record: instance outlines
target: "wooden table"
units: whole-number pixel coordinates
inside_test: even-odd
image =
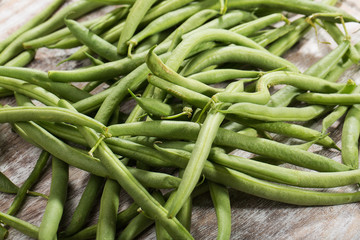
[[[247,194],[231,190],[232,218],[232,239],[360,239],[360,203],[326,207],[299,207],[258,198]],[[9,124],[0,124],[0,171],[7,175],[16,185],[21,185],[32,169],[39,154],[40,150],[26,142],[11,131]],[[1,0],[0,5],[0,41],[44,8],[51,0],[34,1],[30,0]],[[284,56],[295,64],[303,71],[314,63],[336,46],[325,32],[320,29],[318,37],[320,41],[330,41],[330,45],[318,43],[313,30],[305,38]],[[196,239],[215,239],[217,234],[216,219],[210,196],[206,194],[194,201],[193,223],[191,232]],[[46,71],[52,69],[73,69],[85,63],[68,62],[56,68],[56,63],[69,55],[73,50],[57,50],[39,49],[35,59],[28,67]],[[69,194],[64,217],[61,226],[66,226],[88,179],[88,173],[71,167],[70,174]],[[46,200],[29,196],[18,217],[39,226],[46,203]],[[40,181],[33,190],[48,194],[50,185],[51,172],[49,166]],[[360,16],[360,2],[356,0],[346,0],[339,6],[355,16]],[[338,151],[324,149],[315,145],[310,150],[340,161],[341,157]],[[7,194],[0,194],[0,211],[5,212],[10,205],[14,196]],[[360,28],[359,24],[351,23],[347,25],[354,44],[360,40],[360,32],[354,32]],[[330,135],[340,146],[341,123],[336,123],[330,130]],[[342,79],[351,78],[359,84],[360,83],[358,70],[359,66],[353,66]],[[120,209],[126,208],[132,200],[122,191]],[[11,229],[9,239],[29,239],[18,232]],[[155,235],[152,229],[141,235],[140,239],[154,239]],[[15,105],[14,99],[11,97],[0,99],[1,104]],[[90,15],[90,17],[109,11],[112,7],[108,7]],[[347,190],[355,190],[357,186],[348,186]],[[90,221],[95,221],[96,213]],[[319,129],[319,123],[315,123],[316,128]],[[248,153],[238,153],[244,155]],[[334,191],[339,189],[330,189]]]

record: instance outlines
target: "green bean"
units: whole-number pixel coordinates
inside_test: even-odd
[[[175,71],[179,68],[183,61],[188,55],[193,48],[201,43],[214,41],[229,42],[240,45],[256,49],[262,51],[266,51],[265,49],[246,37],[226,30],[218,29],[206,29],[201,30],[197,28],[194,33],[191,32],[184,36],[182,41],[174,50],[172,55],[165,64]]]
[[[165,103],[164,103],[158,99],[148,98],[142,98],[138,97],[133,93],[129,90],[129,91],[132,96],[136,101],[138,105],[150,115],[150,117],[159,117],[157,118],[166,117],[174,114],[174,109],[169,105]]]
[[[200,82],[194,81],[191,79],[185,78],[178,74],[173,70],[163,63],[163,62],[153,51],[153,49],[151,49],[148,54],[146,59],[146,63],[149,68],[153,74],[159,77],[167,80],[173,83],[189,89],[211,97],[213,95],[219,92],[221,91],[217,89],[209,86]],[[195,39],[197,39],[196,36]]]
[[[129,41],[135,32],[138,26],[143,19],[146,14],[151,7],[156,1],[157,0],[151,0],[145,1],[139,0],[134,3],[134,4],[130,10],[125,22],[124,29],[121,34],[120,37],[118,44],[117,52],[121,55],[125,55],[127,48],[127,41]]]
[[[0,53],[13,41],[27,31],[34,27],[35,27],[43,22],[55,12],[65,1],[63,0],[55,0],[49,5],[48,5],[46,9],[29,21],[24,25],[4,40],[0,42]]]
[[[5,66],[12,67],[16,67],[25,66],[31,62],[34,58],[36,53],[34,50],[28,50],[23,52],[16,57],[11,60],[5,64],[3,65]]]
[[[237,122],[246,126],[260,130],[279,134],[290,137],[296,138],[307,141],[312,141],[318,139],[315,144],[318,144],[328,148],[338,148],[335,142],[328,136],[324,136],[323,138],[317,139],[324,133],[310,128],[305,127],[301,125],[283,122],[265,122],[252,120],[248,120],[241,118],[234,118],[233,121]]]
[[[71,12],[72,14],[71,16],[75,18],[78,17],[103,5],[104,4],[98,3],[89,3],[88,1],[82,0],[83,1],[78,1],[71,4],[57,12],[55,15],[43,23],[25,32],[19,36],[10,44],[6,47],[0,55],[0,65],[2,65],[12,58],[17,54],[23,49],[22,43],[36,38],[47,34],[55,30],[63,25],[63,18]]]
[[[120,186],[115,180],[108,179],[105,184],[104,190],[101,199],[99,218],[97,226],[96,237],[98,239],[115,239],[116,231],[116,220],[119,203]]]
[[[345,84],[335,84],[319,78],[313,77],[307,75],[294,72],[279,71],[277,72],[273,72],[266,74],[259,79],[256,85],[256,92],[252,93],[219,93],[213,96],[213,100],[217,101],[226,102],[249,102],[261,104],[267,104],[271,98],[270,93],[268,89],[269,86],[274,86],[280,84],[286,84],[305,90],[309,90],[317,92],[336,92],[342,88]]]
[[[85,115],[79,114],[69,110],[63,109],[56,107],[35,107],[27,106],[25,107],[6,107],[0,109],[0,122],[8,122],[41,121],[66,122],[88,126],[96,129],[101,132],[105,130],[105,126],[99,122]]]
[[[107,121],[110,117],[112,113],[128,93],[126,89],[130,89],[132,91],[136,90],[142,82],[146,81],[146,77],[150,72],[146,64],[142,64],[129,74],[122,79],[121,80],[118,85],[113,88],[109,94],[103,101],[97,113],[103,117],[101,118]],[[169,53],[162,56],[163,59],[167,59]]]
[[[180,86],[171,83],[167,81],[150,74],[148,77],[148,82],[157,87],[164,90],[170,94],[181,99],[186,102],[197,107],[202,108],[206,106],[211,100],[211,98],[199,93]]]
[[[286,67],[288,71],[298,72],[299,70],[291,63],[281,58],[279,58],[269,53],[255,49],[248,48],[239,46],[228,46],[226,47],[220,47],[212,49],[200,54],[195,58],[192,59],[185,67],[183,71],[185,76],[196,73],[207,67],[211,65],[217,64],[221,64],[227,62],[234,62],[245,63],[263,68],[264,69],[274,69]],[[170,67],[168,63],[166,64]]]
[[[17,193],[11,205],[7,211],[7,214],[12,215],[16,214],[22,205],[25,199],[26,195],[26,194],[31,187],[37,182],[41,174],[47,163],[48,157],[49,159],[49,155],[46,151],[42,151],[32,171],[27,179],[22,185],[17,192]]]
[[[349,42],[345,41],[340,44],[337,48],[316,63],[303,73],[310,75],[321,78],[325,77],[329,72],[337,63],[344,55],[349,47]],[[271,106],[283,106],[281,107],[287,106],[291,102],[293,98],[300,94],[301,91],[293,87],[288,86],[282,89],[273,94],[270,101],[268,105]]]
[[[360,102],[360,94],[358,93],[349,94],[333,93],[329,94],[311,93],[305,93],[298,95],[296,98],[297,100],[313,104],[332,105],[348,105],[359,104]]]
[[[218,225],[218,232],[217,239],[230,239],[231,233],[231,208],[230,204],[229,193],[226,187],[212,182],[208,182],[211,196],[216,213]]]
[[[5,213],[0,212],[0,220],[7,225],[8,225],[21,232],[28,236],[29,236],[35,239],[39,237],[38,236],[39,228],[36,226],[18,218],[12,216]]]
[[[230,29],[230,31],[240,34],[244,36],[248,36],[260,30],[273,24],[283,20],[286,19],[282,14],[278,13],[273,13],[275,14],[268,15],[251,21],[246,23],[241,24]]]
[[[320,171],[342,171],[349,170],[349,167],[343,165],[335,161],[322,156],[294,148],[290,146],[266,139],[258,138],[236,133],[225,129],[219,128],[216,136],[214,140],[214,145],[224,146],[236,149],[238,148],[246,151],[280,160],[286,161],[293,164]],[[143,122],[139,123],[123,124],[109,126],[108,132],[113,136],[133,135],[146,136],[150,136],[169,139],[195,140],[202,125],[194,123],[179,121],[172,121],[162,120],[160,121]]]
[[[59,233],[59,236],[64,237],[70,236],[78,232],[85,224],[87,220],[90,213],[89,209],[93,207],[95,203],[95,199],[100,195],[100,190],[103,185],[103,178],[97,176],[92,174],[86,186],[78,205],[75,210],[72,216],[71,220],[69,224],[65,230]]]
[[[58,227],[62,216],[67,194],[68,180],[69,175],[68,170],[68,165],[60,160],[56,158],[52,158],[52,179],[49,198],[39,229],[38,239],[52,239],[56,238]]]
[[[350,166],[355,169],[358,169],[359,165],[358,146],[358,141],[360,133],[360,124],[359,120],[360,112],[359,105],[353,105],[350,109],[345,118],[343,127],[342,132],[342,136],[341,140],[342,144],[342,162],[346,165]]]
[[[215,70],[211,70],[197,73],[189,76],[189,78],[194,79],[203,83],[208,84],[213,84],[217,83],[238,78],[256,78],[262,74],[262,72],[256,71],[251,71],[232,69],[213,69]]]
[[[325,107],[320,105],[314,105],[300,108],[292,107],[271,107],[250,103],[239,103],[231,105],[227,110],[219,110],[222,112],[228,114],[234,114],[237,116],[253,119],[264,121],[308,121],[317,117],[318,117],[328,110]]]
[[[84,28],[88,28],[90,32],[95,34],[98,35],[102,33],[108,28],[115,24],[120,20],[127,14],[129,9],[128,6],[124,5],[124,6],[115,9],[109,13],[104,16],[96,22],[95,23],[90,25],[91,26],[86,26],[85,24],[81,24]],[[55,43],[50,45],[49,44],[45,45],[49,48],[59,48],[64,49],[73,48],[79,46],[84,40],[83,41],[79,41],[76,36],[69,36]]]
[[[320,2],[315,2],[308,0],[290,0],[292,1],[276,0],[269,1],[263,0],[256,0],[254,1],[250,0],[244,1],[228,0],[228,9],[234,8],[247,9],[253,9],[259,7],[267,7],[280,9],[291,12],[298,13],[306,15],[310,15],[316,13],[335,13],[343,16],[345,21],[349,21],[358,22],[356,18],[347,13],[343,10]]]
[[[104,40],[94,33],[93,33],[88,29],[79,23],[75,21],[67,19],[63,20],[67,26],[75,37],[81,42],[86,45],[92,50],[96,53],[108,60],[111,61],[115,61],[120,59],[120,56],[117,54],[116,47]]]

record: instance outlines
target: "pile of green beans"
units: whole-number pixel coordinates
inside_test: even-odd
[[[359,22],[354,16],[335,6],[336,0],[313,1],[309,0],[168,0],[164,1],[146,0],[76,0],[61,8],[64,1],[54,1],[41,13],[0,43],[0,95],[4,100],[0,108],[0,124],[7,123],[23,139],[42,151],[27,180],[20,186],[15,185],[5,173],[0,172],[0,193],[16,195],[8,209],[0,208],[0,239],[6,239],[10,227],[34,239],[135,239],[153,225],[158,239],[194,239],[191,222],[193,199],[207,193],[213,203],[217,219],[217,239],[228,239],[232,238],[230,189],[267,199],[295,205],[318,206],[344,204],[360,201],[360,192],[344,190],[334,192],[327,189],[359,184],[360,179],[358,141],[360,134],[360,89],[353,80],[341,81],[341,75],[360,60],[360,44],[353,45],[347,28],[348,22]],[[298,43],[311,28],[323,27],[337,45],[304,72],[296,64],[281,56]],[[29,67],[39,48],[70,49],[71,55],[53,64],[63,64],[68,61],[78,61],[82,68],[40,71]],[[16,217],[27,197],[42,197],[47,200],[41,223],[36,225]],[[89,179],[71,216],[63,214],[73,208],[67,204],[72,167],[89,173]],[[51,184],[48,196],[30,190],[41,179],[51,158]],[[329,130],[336,121],[342,123],[341,146],[332,137]],[[334,151],[341,157],[341,162],[313,151],[312,145]],[[78,19],[105,6],[110,12],[84,22]],[[124,190],[135,202],[123,211],[118,210]],[[99,210],[94,225],[87,225],[94,208]],[[238,156],[239,150],[246,152],[249,157]],[[322,132],[311,127],[321,124]],[[17,103],[7,105],[10,99],[14,99]],[[66,216],[70,221],[62,220]]]

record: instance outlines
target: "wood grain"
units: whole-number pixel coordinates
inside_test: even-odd
[[[337,206],[323,207],[299,207],[258,198],[247,194],[231,190],[232,218],[232,239],[356,239],[360,239],[360,203]],[[32,146],[12,132],[9,124],[0,124],[0,170],[18,185],[22,184],[32,169],[40,152],[38,148]],[[2,0],[0,4],[0,40],[5,38],[41,10],[52,0]],[[330,41],[330,45],[318,44],[313,30],[307,34],[303,40],[284,56],[303,71],[337,46],[323,30],[319,30],[319,41]],[[209,194],[194,200],[193,226],[191,231],[195,239],[216,239],[216,218]],[[75,49],[62,51],[58,50],[39,49],[34,60],[29,67],[46,71],[53,69],[73,69],[87,63],[80,63],[70,62],[57,67],[56,63],[70,55]],[[70,168],[70,177],[69,194],[64,218],[61,224],[61,228],[66,226],[88,179],[88,173],[75,168]],[[46,203],[46,201],[40,198],[29,197],[17,217],[39,226]],[[360,3],[356,0],[345,0],[338,6],[356,16],[360,15]],[[40,182],[33,190],[48,194],[50,185],[51,172],[48,167]],[[341,157],[338,151],[324,149],[318,146],[314,146],[309,150],[340,161]],[[341,79],[345,80],[350,78],[360,84],[359,66],[353,66]],[[347,27],[352,36],[352,41],[356,44],[360,39],[359,24],[348,23]],[[340,138],[342,125],[338,121],[330,130],[330,136],[341,146]],[[6,211],[14,196],[7,194],[0,194],[0,211]],[[120,209],[126,208],[132,200],[122,191]],[[155,239],[154,230],[150,229],[141,235],[138,239]],[[11,228],[9,239],[29,239]],[[1,104],[15,105],[14,99],[10,97],[0,99]],[[108,12],[112,7],[107,7],[90,15],[88,18]],[[96,222],[97,209],[94,209],[94,213],[89,222]],[[340,190],[355,190],[357,186],[349,186]],[[251,155],[240,151],[236,154],[246,156]],[[319,130],[320,126],[318,121],[313,126]],[[339,189],[330,189],[334,191]]]

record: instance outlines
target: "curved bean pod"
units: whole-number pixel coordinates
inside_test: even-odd
[[[219,93],[212,97],[216,101],[227,102],[249,102],[261,104],[265,104],[269,102],[270,98],[270,93],[267,87],[274,86],[280,84],[288,84],[300,89],[313,91],[320,92],[336,92],[343,88],[345,84],[335,84],[319,78],[313,77],[298,73],[292,72],[279,71],[277,72],[273,72],[266,74],[259,79],[256,86],[256,93]]]
[[[0,122],[11,122],[38,121],[65,122],[71,123],[71,124],[87,126],[97,130],[99,132],[103,132],[106,130],[106,126],[95,120],[85,115],[78,113],[65,109],[57,107],[35,107],[27,106],[25,107],[10,107],[0,108]]]
[[[213,84],[217,83],[238,78],[256,78],[262,74],[264,73],[257,71],[251,71],[232,69],[213,69],[215,70],[211,70],[197,73],[189,76],[189,78],[194,79],[203,83],[208,84]]]
[[[0,220],[7,225],[12,227],[17,230],[35,239],[38,238],[39,228],[36,226],[20,219],[16,217],[14,217],[5,213],[0,212]]]
[[[225,47],[219,47],[212,49],[200,54],[194,58],[187,64],[183,70],[185,76],[199,72],[203,69],[209,66],[214,65],[221,64],[227,62],[232,62],[245,63],[259,67],[265,69],[270,69],[285,68],[289,71],[295,72],[299,72],[296,66],[284,59],[277,57],[272,54],[262,51],[245,47],[237,46],[229,46]],[[168,66],[171,67],[171,65],[167,63]]]

